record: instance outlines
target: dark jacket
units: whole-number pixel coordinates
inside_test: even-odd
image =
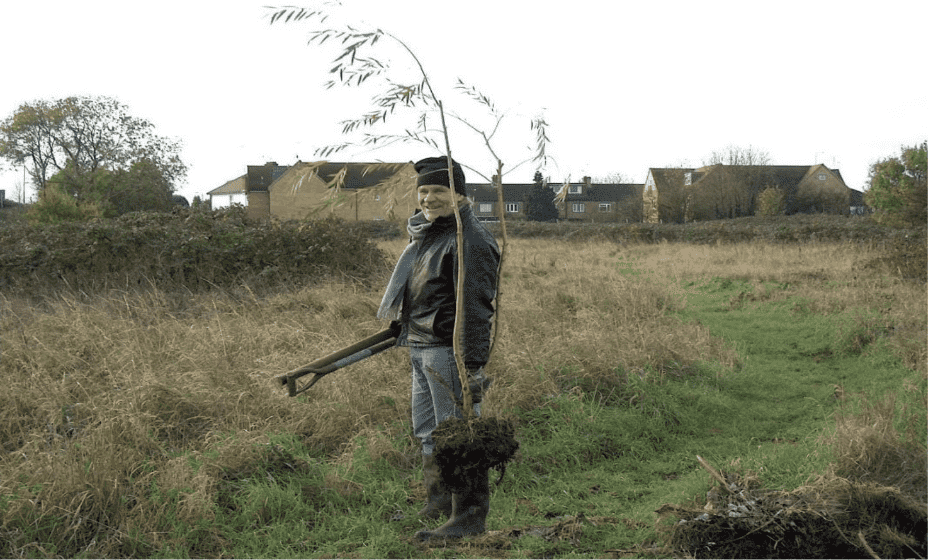
[[[452,346],[456,303],[455,297],[458,268],[456,248],[456,224],[455,215],[435,220],[419,243],[405,292],[399,344],[417,346]],[[465,280],[464,285],[465,300],[462,345],[463,360],[469,369],[483,367],[489,359],[491,322],[493,318],[500,252],[494,237],[478,222],[468,205],[459,208],[463,224]]]

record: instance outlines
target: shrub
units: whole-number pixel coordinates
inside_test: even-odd
[[[899,275],[902,279],[926,282],[928,265],[927,254],[928,249],[926,229],[922,234],[909,234],[895,238],[885,249],[883,255],[866,263],[864,268],[871,269],[877,269],[886,268],[890,273]]]
[[[80,203],[56,184],[51,184],[41,191],[38,202],[30,207],[27,213],[27,219],[34,224],[58,224],[67,222],[84,221],[100,217],[102,213],[95,203]]]
[[[783,215],[785,210],[785,195],[783,190],[775,187],[768,187],[758,195],[756,213],[757,216],[776,216]]]

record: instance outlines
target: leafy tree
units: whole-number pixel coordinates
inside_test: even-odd
[[[777,216],[785,214],[785,194],[783,189],[769,186],[758,194],[755,215],[760,216]]]
[[[172,206],[172,188],[156,164],[146,158],[132,163],[128,169],[118,169],[114,171],[101,167],[91,172],[79,173],[75,170],[76,165],[71,161],[60,171],[47,180],[47,188],[54,185],[57,191],[65,193],[79,205],[88,204],[98,208],[103,217],[109,218],[133,211],[169,211]]]
[[[55,145],[52,131],[57,125],[57,111],[46,101],[39,100],[31,104],[24,104],[12,115],[0,123],[0,157],[16,164],[22,164],[29,159],[32,165],[29,172],[34,184],[41,190],[45,185],[49,168],[53,163],[55,155]]]
[[[541,172],[537,171],[534,177],[534,183],[524,202],[526,218],[531,221],[553,222],[557,220],[559,215],[554,200],[554,193],[546,184]]]
[[[97,205],[93,203],[79,203],[61,184],[54,182],[49,182],[46,188],[39,192],[37,203],[31,205],[26,215],[28,222],[36,224],[54,224],[75,221],[85,221],[100,217],[102,213]]]
[[[29,173],[39,192],[44,189],[51,174],[67,171],[68,179],[60,182],[77,196],[93,182],[93,174],[102,169],[113,171],[129,171],[137,162],[146,161],[161,175],[164,182],[171,186],[186,175],[186,166],[179,157],[180,145],[178,141],[159,136],[154,131],[154,125],[146,120],[132,116],[126,106],[110,97],[69,97],[56,100],[40,100],[21,105],[15,112],[0,123],[0,157],[16,165],[29,163]]]
[[[928,169],[927,150],[927,141],[911,147],[901,147],[901,156],[888,158],[872,165],[863,200],[876,211],[875,218],[881,222],[893,225],[910,224],[925,224],[927,220]]]
[[[127,169],[121,169],[112,173],[113,180],[107,191],[97,197],[108,204],[111,212],[118,215],[133,211],[169,211],[172,207],[172,197],[173,189],[171,184],[156,163],[148,159],[141,159],[136,161]]]

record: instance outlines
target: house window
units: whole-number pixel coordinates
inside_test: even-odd
[[[826,175],[825,173],[821,173],[818,175],[818,179],[822,181],[825,181],[826,179]]]
[[[519,203],[507,203],[506,206],[506,211],[509,213],[515,213],[519,212]]]
[[[583,203],[573,203],[572,206],[572,212],[575,213],[584,213],[585,211],[585,204]]]
[[[479,213],[492,213],[493,211],[493,204],[489,203],[480,203],[479,206]]]
[[[582,186],[580,185],[570,185],[569,188],[569,194],[582,194]]]
[[[609,203],[600,203],[599,206],[599,211],[602,212],[610,212],[611,210],[611,204]]]

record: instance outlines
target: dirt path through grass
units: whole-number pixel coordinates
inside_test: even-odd
[[[654,534],[655,511],[665,503],[700,503],[714,481],[695,459],[699,454],[721,471],[757,473],[767,489],[793,490],[826,470],[833,457],[824,437],[834,426],[834,414],[843,407],[856,407],[862,395],[874,400],[890,392],[902,393],[901,404],[909,400],[918,405],[926,393],[926,380],[901,365],[878,336],[863,348],[849,343],[861,334],[844,322],[844,315],[810,313],[798,298],[773,292],[773,286],[765,287],[766,301],[745,302],[759,295],[759,287],[743,282],[715,279],[687,285],[687,307],[678,314],[685,322],[698,322],[738,350],[740,365],[733,370],[713,371],[713,366],[658,386],[643,386],[646,395],[634,409],[640,418],[632,418],[629,407],[608,407],[591,411],[586,429],[564,426],[555,429],[562,432],[531,440],[523,460],[545,464],[546,456],[592,456],[592,445],[565,448],[565,439],[612,439],[621,446],[581,473],[569,465],[549,483],[554,491],[545,508],[528,496],[522,499],[552,519],[583,513],[597,519],[616,519],[619,523],[606,527],[589,526],[576,547],[553,543],[545,552],[554,555],[603,555],[603,551],[633,553],[638,549],[644,557],[660,553],[647,547]],[[502,489],[503,501],[521,503],[521,497],[504,497],[510,490]],[[580,403],[571,415],[585,417]],[[539,422],[557,420],[554,413]]]

